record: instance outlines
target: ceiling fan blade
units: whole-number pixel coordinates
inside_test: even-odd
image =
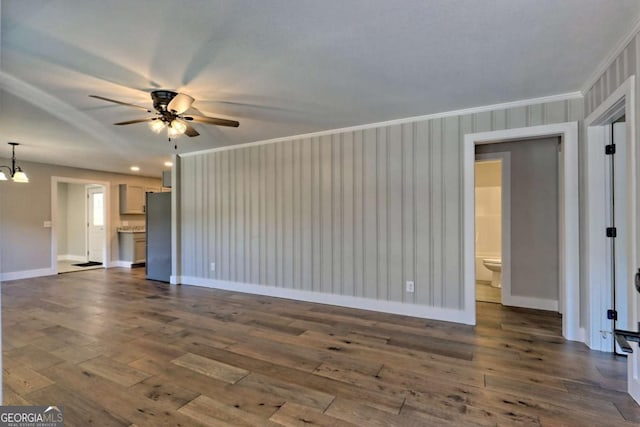
[[[90,97],[122,105],[136,108],[144,110],[150,113],[152,112],[152,111],[145,107],[120,101],[111,99],[96,95],[89,95],[89,98]]]
[[[182,93],[178,93],[169,103],[167,106],[167,110],[176,114],[181,114],[190,108],[190,107],[195,100],[194,98],[188,95]]]
[[[238,127],[240,123],[237,121],[218,118],[203,116],[192,115],[183,119],[190,120],[201,123],[211,124],[219,126]]]
[[[158,119],[155,117],[150,117],[152,118],[138,119],[137,119],[126,121],[115,123],[113,124],[116,125],[126,125],[139,123],[152,121]]]
[[[190,137],[194,137],[200,135],[191,125],[191,124],[185,122],[186,128],[184,134]]]

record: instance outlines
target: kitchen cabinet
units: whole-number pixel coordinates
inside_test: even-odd
[[[119,186],[120,214],[139,215],[145,214],[146,192],[161,192],[161,187],[146,187],[141,185],[121,184]]]
[[[119,187],[120,214],[136,214],[143,215],[145,212],[144,208],[145,202],[145,188],[142,186],[126,184],[120,184]]]
[[[119,259],[128,263],[135,264],[141,264],[146,262],[146,231],[118,231],[119,241]]]

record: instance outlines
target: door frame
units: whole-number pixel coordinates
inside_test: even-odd
[[[636,266],[640,265],[638,254],[640,250],[636,245],[640,244],[636,214],[640,209],[637,205],[637,190],[635,124],[635,76],[631,76],[623,83],[585,119],[586,142],[585,196],[586,200],[585,229],[585,275],[587,306],[587,337],[586,344],[592,349],[608,352],[612,352],[612,341],[604,341],[600,331],[604,329],[601,313],[603,309],[600,296],[607,292],[606,259],[605,248],[600,244],[606,222],[605,210],[601,208],[605,193],[604,182],[604,167],[602,147],[610,137],[606,132],[613,120],[622,114],[626,115],[627,173],[628,221],[627,226],[632,238],[628,240],[626,254],[629,260],[626,279],[632,282]],[[639,317],[637,304],[633,304],[637,297],[633,286],[629,286],[627,296],[630,306],[627,307],[627,324],[636,325]],[[616,248],[617,253],[623,248]],[[629,370],[633,369],[630,363]]]
[[[106,181],[92,180],[55,176],[51,176],[51,181],[51,269],[54,274],[58,274],[57,255],[57,250],[58,244],[57,237],[58,217],[57,219],[58,203],[58,183],[65,183],[102,186],[104,190],[104,203],[105,233],[103,252],[104,256],[104,260],[102,268],[107,268],[109,261],[111,258],[109,240],[110,228],[110,182]],[[86,219],[86,211],[85,213],[85,221]]]
[[[465,134],[463,149],[463,223],[464,302],[465,321],[476,324],[475,294],[475,145],[544,137],[560,136],[562,143],[562,160],[559,164],[559,199],[560,247],[559,310],[563,313],[562,328],[563,335],[567,340],[584,341],[584,335],[580,329],[579,252],[579,212],[578,203],[579,199],[578,150],[578,122],[567,122],[556,124]]]

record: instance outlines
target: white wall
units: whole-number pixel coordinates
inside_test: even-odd
[[[463,134],[581,120],[583,99],[571,99],[455,116],[434,118],[393,125],[380,125],[352,131],[338,131],[308,138],[303,137],[262,145],[183,156],[181,181],[182,237],[182,282],[217,286],[219,281],[255,284],[274,289],[289,289],[399,303],[406,307],[417,304],[426,318],[443,309],[452,310],[443,316],[455,320],[455,313],[463,308],[461,156]],[[415,293],[405,293],[405,280],[415,280]],[[210,262],[216,262],[216,272],[210,270]]]

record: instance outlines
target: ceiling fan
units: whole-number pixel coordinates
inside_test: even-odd
[[[114,125],[125,125],[148,122],[151,128],[154,132],[159,133],[166,128],[169,139],[177,137],[184,134],[190,137],[198,136],[199,134],[189,122],[193,122],[220,126],[235,127],[240,126],[238,121],[192,114],[184,114],[191,106],[196,99],[186,94],[168,90],[155,90],[150,93],[155,112],[148,108],[96,95],[89,95],[90,97],[114,103],[144,110],[149,113],[155,113],[155,116],[141,119],[137,119],[114,123]]]

